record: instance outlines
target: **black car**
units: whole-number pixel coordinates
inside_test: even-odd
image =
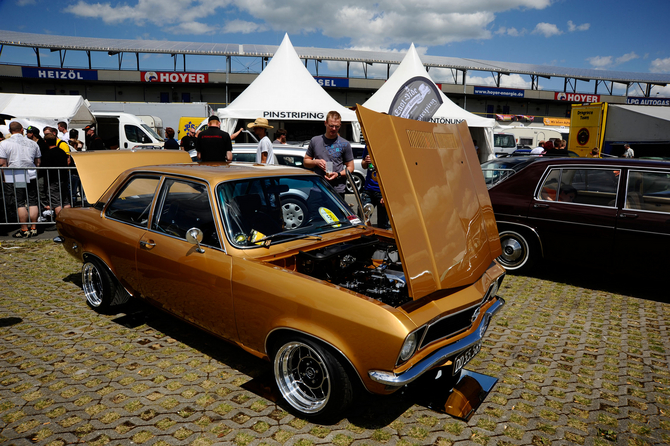
[[[503,254],[498,258],[508,271],[527,269],[542,259],[558,260],[566,267],[566,273],[576,265],[607,266],[616,258],[616,268],[622,271],[641,268],[646,271],[667,269],[667,254],[670,248],[670,163],[627,159],[549,158],[542,157],[524,165],[508,178],[492,186],[489,191],[501,239]]]

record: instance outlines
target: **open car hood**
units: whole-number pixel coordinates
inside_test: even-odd
[[[78,172],[87,201],[92,204],[97,202],[102,195],[113,183],[120,174],[126,170],[137,166],[183,163],[192,163],[189,153],[181,150],[158,150],[136,151],[121,150],[117,151],[70,152],[77,167]]]
[[[473,143],[466,123],[454,124],[441,124],[405,119],[375,112],[358,105],[357,112],[374,166],[402,260],[410,296],[415,300],[439,291],[470,285],[481,277],[501,251],[498,232],[491,203]]]

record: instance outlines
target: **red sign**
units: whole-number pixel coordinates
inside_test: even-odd
[[[163,83],[208,83],[208,73],[195,73],[173,72],[155,72],[141,72],[141,76],[142,82]]]
[[[600,102],[600,95],[595,95],[575,93],[555,92],[555,100],[572,102],[585,103],[595,103]]]

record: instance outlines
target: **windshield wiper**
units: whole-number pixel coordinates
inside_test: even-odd
[[[347,224],[347,225],[356,227],[367,228],[364,224],[360,223],[355,225],[350,222],[352,221],[346,220],[337,220],[320,225],[315,229],[321,229],[327,227],[333,227],[336,225]]]
[[[292,238],[299,239],[311,237],[315,237],[316,239],[321,240],[322,238],[319,234],[305,233],[297,233],[290,231],[281,232],[266,236],[260,239],[255,241],[254,243],[261,243],[262,241],[264,247],[270,247],[272,240],[279,238]]]

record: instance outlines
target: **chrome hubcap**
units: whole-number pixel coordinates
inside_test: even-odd
[[[102,297],[103,289],[101,276],[96,266],[90,263],[86,263],[83,267],[82,272],[82,278],[83,288],[87,300],[91,306],[96,307],[100,306],[102,302]]]
[[[276,355],[274,363],[275,378],[282,395],[291,406],[304,413],[316,413],[326,405],[330,396],[330,378],[323,359],[316,351],[306,344],[299,342],[292,342],[283,346]]]
[[[517,239],[508,237],[501,240],[502,253],[501,258],[505,263],[513,266],[514,265],[523,259],[525,250],[523,246]]]
[[[292,229],[300,227],[303,224],[305,216],[303,210],[301,206],[295,203],[286,203],[282,205],[282,210],[283,218],[285,225],[285,229]]]

